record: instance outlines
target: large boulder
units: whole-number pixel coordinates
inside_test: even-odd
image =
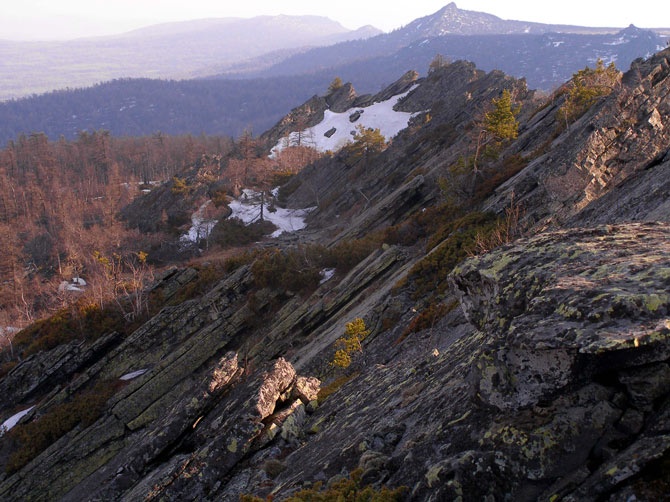
[[[502,409],[534,405],[574,382],[577,376],[582,379],[600,372],[658,363],[670,357],[670,323],[667,316],[670,311],[670,225],[657,223],[608,226],[591,229],[570,229],[540,235],[470,261],[457,269],[452,277],[452,283],[459,294],[466,316],[478,328],[490,336],[489,348],[478,363],[479,393],[485,400]],[[622,376],[627,382],[633,377]]]
[[[479,443],[483,452],[497,451],[494,468],[516,472],[519,498],[593,500],[608,492],[636,493],[631,483],[639,474],[670,453],[670,423],[668,419],[670,396],[670,223],[633,223],[551,232],[518,241],[497,251],[469,260],[454,271],[451,280],[466,315],[483,336],[484,343],[471,370],[472,395],[478,402],[504,412],[488,425]]]

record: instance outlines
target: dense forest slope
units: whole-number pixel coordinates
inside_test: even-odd
[[[658,499],[669,492],[670,419],[670,216],[666,183],[670,160],[670,49],[635,63],[624,76],[605,64],[579,73],[548,99],[540,98],[521,81],[497,71],[487,73],[466,62],[442,63],[414,82],[396,109],[414,113],[407,127],[388,142],[362,127],[350,145],[316,159],[280,187],[276,203],[292,207],[314,206],[305,229],[217,259],[213,254],[190,266],[166,270],[146,293],[152,318],[133,330],[103,329],[83,314],[87,335],[25,357],[26,345],[58,332],[62,318],[34,325],[14,337],[15,366],[0,379],[0,414],[19,421],[0,441],[0,497],[9,500],[249,500],[376,495],[382,500],[603,500]],[[297,108],[264,137],[268,144],[242,143],[228,167],[262,165],[281,130],[297,129],[314,119],[310,101]],[[359,117],[371,100],[358,101],[351,85],[331,89],[325,107],[346,102],[330,99],[343,88]],[[192,181],[163,188],[176,196]],[[200,171],[200,183],[217,186]]]
[[[147,136],[157,133],[169,135],[202,134],[238,137],[245,131],[262,132],[282,117],[291,107],[315,94],[324,92],[333,78],[332,74],[298,77],[283,77],[268,79],[212,81],[206,80],[169,81],[145,79],[120,79],[81,89],[57,91],[25,99],[0,103],[0,140],[3,145],[23,135],[40,132],[55,140],[62,136],[69,140],[77,138],[80,132],[108,131],[115,136]]]

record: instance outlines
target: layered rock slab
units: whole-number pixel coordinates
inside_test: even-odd
[[[451,279],[467,318],[475,325],[486,341],[471,373],[475,399],[504,413],[492,422],[479,441],[483,451],[497,451],[501,457],[494,462],[518,473],[518,497],[584,500],[614,492],[640,474],[649,463],[668,456],[670,427],[667,420],[670,386],[670,225],[663,223],[632,223],[585,229],[569,229],[538,235],[471,260],[456,269]],[[528,490],[529,482],[537,487],[553,479],[543,493]]]

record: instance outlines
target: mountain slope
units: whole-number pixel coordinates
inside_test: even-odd
[[[24,359],[0,381],[0,410],[4,419],[19,411],[26,413],[2,442],[2,461],[8,472],[0,475],[0,497],[9,500],[93,500],[104,499],[237,500],[242,493],[282,500],[302,489],[316,491],[320,480],[336,491],[346,483],[402,488],[406,500],[492,499],[537,500],[658,499],[668,492],[666,468],[670,453],[670,299],[667,284],[670,267],[668,191],[656,191],[655,203],[632,213],[644,177],[668,178],[670,49],[637,65],[566,128],[560,111],[568,92],[540,101],[520,80],[463,62],[444,65],[422,78],[397,108],[421,113],[382,151],[361,155],[347,147],[306,168],[282,189],[286,205],[318,204],[304,232],[264,243],[264,248],[215,271],[212,264],[168,271],[151,291],[159,312],[128,337],[107,332],[95,342],[77,341]],[[474,158],[481,141],[482,113],[507,93],[518,106],[518,137],[500,143],[488,142],[489,154]],[[98,403],[97,414],[75,415],[74,424],[40,452],[22,450],[28,431],[46,433],[79,403]],[[488,253],[468,258],[496,229],[527,234]],[[613,222],[587,228],[592,212],[610,194],[620,195]],[[352,359],[348,368],[332,364],[339,349]],[[327,280],[318,274],[330,259],[337,272]]]

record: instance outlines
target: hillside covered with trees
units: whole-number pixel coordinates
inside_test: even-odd
[[[57,140],[62,136],[68,140],[75,140],[81,131],[107,130],[114,136],[149,136],[155,133],[168,135],[199,134],[238,137],[246,130],[259,133],[270,127],[295,105],[326,89],[333,76],[330,72],[324,75],[246,80],[196,80],[172,81],[141,79],[121,79],[86,88],[57,91],[25,99],[11,100],[0,103],[0,144],[4,145],[22,134],[43,133],[51,140]]]
[[[159,134],[147,137],[117,138],[103,130],[90,134],[82,133],[75,141],[49,141],[45,135],[22,136],[0,151],[0,236],[3,252],[0,261],[0,326],[20,327],[61,309],[81,304],[83,298],[103,309],[116,295],[145,286],[152,276],[150,269],[188,258],[198,253],[198,243],[180,242],[180,237],[191,223],[191,214],[209,197],[213,197],[224,212],[229,198],[240,194],[241,186],[268,189],[276,176],[285,176],[315,157],[303,148],[290,148],[271,161],[250,134],[243,135],[238,142],[228,138],[208,136],[170,136]],[[141,306],[132,315],[146,314]],[[141,272],[143,278],[131,277]],[[78,288],[80,280],[87,287]]]

